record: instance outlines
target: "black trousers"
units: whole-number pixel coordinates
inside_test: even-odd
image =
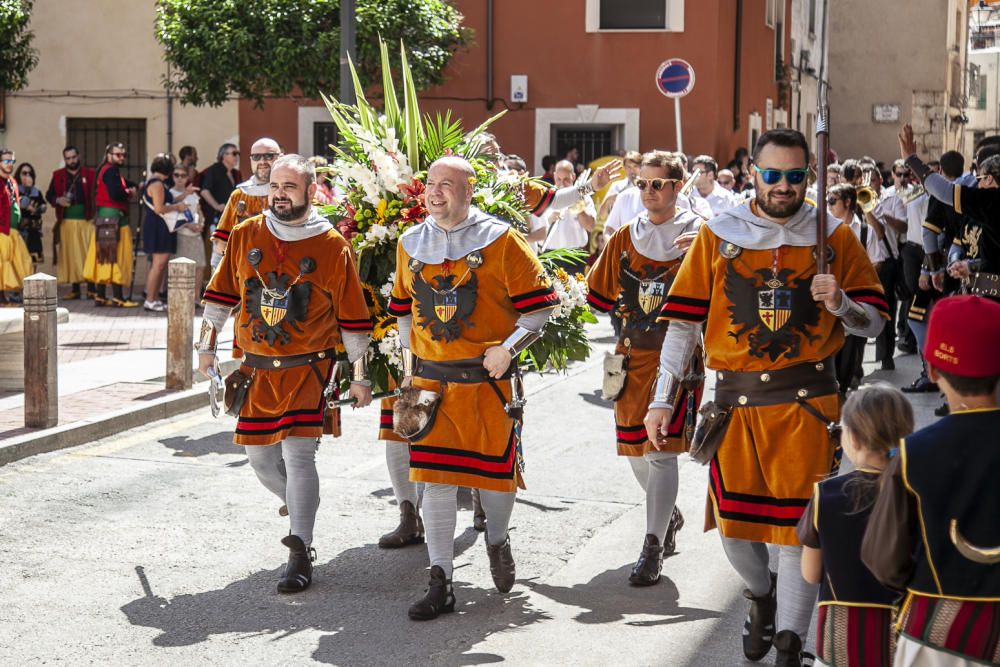
[[[898,260],[891,259],[880,263],[877,272],[884,291],[890,318],[883,328],[881,332],[875,339],[876,347],[876,360],[881,361],[893,358],[895,350],[896,332],[896,311],[897,307],[896,286],[898,271]]]
[[[858,385],[863,377],[863,360],[867,339],[849,334],[845,338],[844,344],[835,357],[835,368],[840,394],[843,395]]]

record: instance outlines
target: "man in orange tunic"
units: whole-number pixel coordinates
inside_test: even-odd
[[[428,594],[408,610],[412,620],[428,620],[455,609],[451,583],[458,486],[479,489],[486,516],[486,544],[494,583],[503,594],[513,587],[515,571],[507,528],[520,473],[520,405],[512,393],[512,360],[536,339],[559,300],[522,233],[470,206],[475,172],[467,161],[454,156],[437,160],[428,170],[426,204],[430,217],[403,233],[398,244],[396,277],[388,311],[398,318],[404,361],[404,385],[440,396],[437,412],[426,433],[410,433],[410,480],[426,483],[423,511],[431,569]]]
[[[707,365],[716,375],[716,403],[730,414],[717,451],[711,461],[707,527],[718,527],[728,559],[746,583],[751,606],[742,637],[745,656],[758,661],[775,645],[780,665],[798,665],[818,589],[803,580],[800,569],[801,549],[794,529],[810,497],[813,484],[835,469],[835,445],[827,426],[838,419],[839,407],[832,357],[843,344],[845,331],[868,338],[878,334],[888,314],[881,284],[861,244],[848,227],[832,221],[827,233],[828,274],[815,273],[816,216],[814,207],[805,203],[809,148],[803,134],[783,128],[763,133],[753,153],[756,199],[719,215],[702,227],[673,283],[660,317],[671,321],[663,346],[660,371],[645,424],[648,432],[667,435],[672,411],[672,388],[682,377],[684,366],[703,328]],[[767,544],[779,545],[776,586],[769,571]]]
[[[663,556],[674,553],[676,533],[684,523],[675,505],[679,481],[677,455],[687,450],[689,427],[692,423],[701,391],[698,383],[688,388],[679,387],[673,402],[679,407],[673,417],[668,439],[650,441],[643,423],[657,370],[662,343],[668,323],[656,321],[663,303],[688,247],[697,233],[702,217],[674,206],[685,175],[684,157],[663,151],[653,151],[642,156],[639,176],[635,180],[645,211],[632,221],[622,226],[610,239],[587,277],[589,305],[602,312],[618,311],[623,321],[615,353],[624,357],[626,379],[619,395],[605,397],[614,400],[618,455],[627,457],[636,477],[646,494],[646,530],[641,554],[628,579],[635,586],[648,586],[659,582]],[[688,370],[697,372],[701,362],[697,353],[691,356]]]
[[[281,149],[275,140],[265,137],[255,141],[251,148],[250,158],[253,169],[252,177],[238,184],[231,194],[224,208],[212,237],[213,249],[211,263],[213,269],[217,266],[225,252],[231,234],[235,226],[250,218],[261,214],[267,206],[269,191],[269,177],[273,162],[282,155]]]
[[[363,368],[372,326],[349,244],[311,205],[316,187],[315,169],[306,158],[292,154],[277,160],[270,174],[270,207],[265,214],[253,217],[233,230],[228,250],[204,293],[205,312],[199,344],[200,368],[205,374],[214,363],[216,334],[236,307],[236,341],[246,353],[240,371],[250,379],[249,389],[238,416],[234,442],[243,446],[258,479],[284,502],[290,521],[290,534],[281,541],[291,550],[288,563],[277,587],[281,593],[299,592],[310,585],[315,551],[310,547],[320,493],[314,455],[324,428],[325,392],[334,370],[334,349],[342,342],[354,367],[350,392],[359,408],[371,402],[371,390]]]

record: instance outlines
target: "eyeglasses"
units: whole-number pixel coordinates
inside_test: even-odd
[[[127,157],[127,152],[120,152],[116,153],[114,152],[111,154],[113,158],[114,157],[119,158],[123,158]]]
[[[187,173],[182,171],[177,171],[172,173],[175,178],[180,177],[187,177]]]
[[[240,156],[240,152],[238,151],[230,151],[224,154],[226,155],[237,156],[237,157]]]
[[[906,172],[894,172],[893,174],[895,177],[902,178],[906,177],[909,174]]]
[[[34,172],[28,171],[22,171],[21,174],[23,176],[28,176],[35,177],[35,176]]]
[[[840,199],[836,197],[828,197],[827,200],[827,205],[832,206],[836,204],[840,201]]]
[[[802,168],[787,170],[782,170],[766,168],[762,168],[754,163],[753,167],[767,185],[777,185],[783,178],[791,185],[799,185],[804,181],[808,173],[808,168]]]
[[[659,191],[669,183],[677,183],[681,181],[678,179],[674,179],[656,178],[650,179],[636,178],[635,183],[636,187],[641,191],[645,191],[648,185],[653,191]]]
[[[268,161],[272,161],[277,158],[279,154],[272,152],[266,153],[254,153],[250,154],[251,161],[258,162],[264,160]]]
[[[723,186],[733,185],[735,181],[731,180],[724,180],[720,179],[719,181],[718,179],[718,183]]]
[[[16,159],[8,158],[9,159],[4,159],[0,160],[0,164],[12,165],[16,163]]]

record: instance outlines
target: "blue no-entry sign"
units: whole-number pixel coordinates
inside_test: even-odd
[[[656,84],[659,91],[664,95],[671,98],[681,98],[690,93],[695,83],[695,74],[692,66],[683,59],[669,59],[660,64],[656,74]]]

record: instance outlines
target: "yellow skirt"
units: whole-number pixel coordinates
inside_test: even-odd
[[[0,290],[21,290],[24,278],[30,275],[33,267],[30,254],[23,239],[18,231],[12,229],[9,234],[0,234]]]
[[[95,235],[95,228],[93,223],[86,220],[65,218],[60,225],[60,242],[57,272],[57,280],[59,284],[75,284],[84,281],[84,269],[89,248],[93,244]]]
[[[128,226],[121,226],[120,231],[120,236],[117,248],[116,262],[112,264],[98,264],[96,260],[96,252],[95,233],[92,233],[86,258],[83,277],[87,281],[99,284],[110,284],[123,285],[130,284],[132,279],[133,246],[131,230]]]

